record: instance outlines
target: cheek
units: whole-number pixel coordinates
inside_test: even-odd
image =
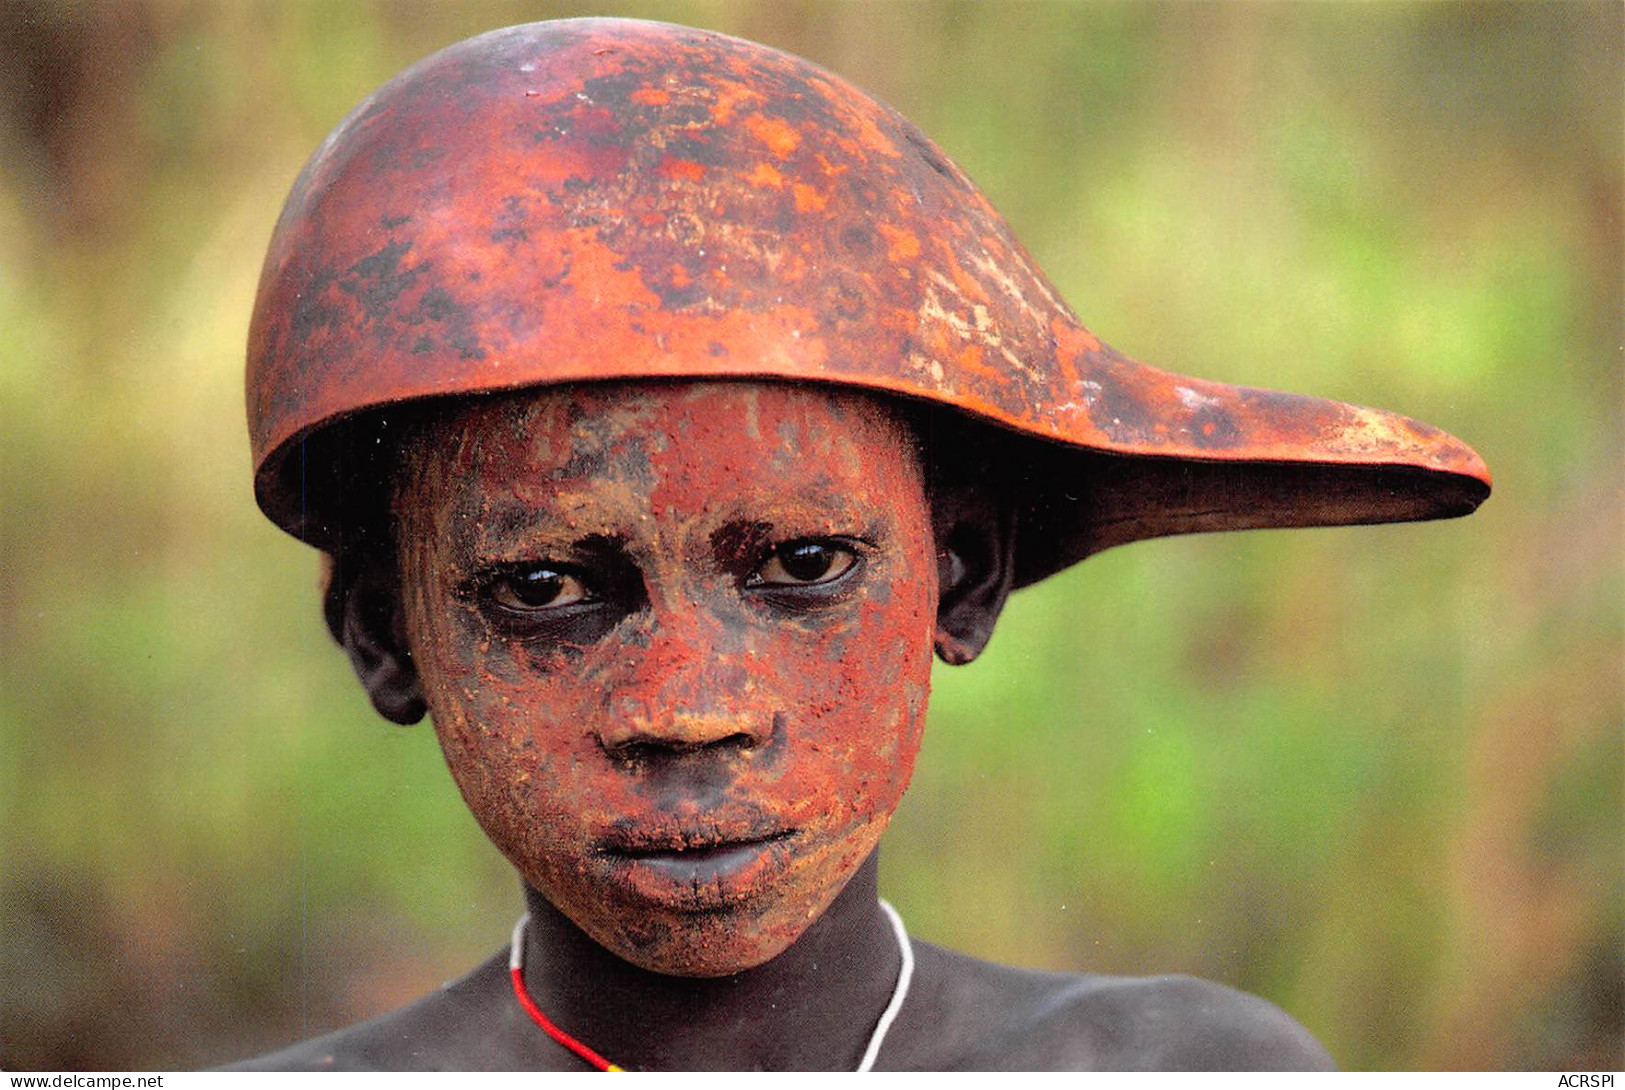
[[[929,685],[930,635],[934,618],[923,593],[903,597],[894,583],[888,601],[865,600],[859,607],[857,621],[849,629],[820,635],[782,654],[785,668],[777,672],[784,691],[795,694],[800,726],[821,746],[838,745],[843,764],[863,779],[886,779],[887,770],[911,768],[922,725]]]
[[[785,728],[786,756],[772,767],[772,784],[765,785],[795,811],[797,823],[827,828],[872,826],[876,838],[907,787],[921,742],[929,693],[932,638],[935,622],[935,586],[928,553],[917,558],[898,558],[866,586],[846,624],[827,626],[785,626],[765,634],[753,662],[753,685],[757,714],[778,713]]]
[[[511,857],[526,850],[526,843],[539,834],[536,783],[556,784],[568,790],[567,781],[579,768],[570,750],[585,740],[581,730],[558,729],[583,719],[570,701],[571,691],[546,674],[526,669],[514,645],[491,634],[474,608],[446,590],[445,571],[432,545],[403,558],[408,637],[439,741],[449,769],[472,813],[496,845]],[[417,540],[437,541],[427,535]]]
[[[923,595],[907,609],[889,611],[875,619],[876,641],[890,650],[874,669],[865,670],[856,663],[847,662],[843,679],[845,691],[851,694],[851,707],[881,709],[888,722],[887,729],[871,737],[867,746],[860,741],[857,762],[865,785],[872,784],[876,817],[888,821],[910,780],[923,735],[930,682],[932,636],[935,616],[934,602]]]

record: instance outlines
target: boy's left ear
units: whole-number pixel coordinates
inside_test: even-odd
[[[949,665],[964,665],[978,657],[991,637],[996,622],[1012,587],[1016,521],[1013,506],[997,498],[991,490],[974,484],[940,482],[933,488],[932,513],[938,569],[939,599],[934,644],[937,655]]]

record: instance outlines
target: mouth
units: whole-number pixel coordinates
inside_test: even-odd
[[[634,832],[617,834],[600,842],[594,856],[606,872],[607,878],[631,897],[689,911],[704,911],[743,901],[766,887],[788,867],[794,830],[724,834],[713,831],[640,836]]]

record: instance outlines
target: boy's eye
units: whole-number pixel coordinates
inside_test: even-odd
[[[592,596],[579,576],[547,566],[539,565],[510,572],[492,581],[488,586],[489,599],[502,608],[517,612],[532,612],[560,608],[589,600]]]
[[[798,540],[779,545],[761,567],[751,576],[745,585],[755,587],[790,587],[822,584],[834,581],[847,572],[857,563],[858,557],[851,548],[832,541]]]

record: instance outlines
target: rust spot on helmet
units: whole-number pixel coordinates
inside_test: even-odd
[[[754,186],[778,189],[783,187],[785,183],[784,175],[767,162],[759,162],[751,172],[745,176],[745,180]]]
[[[757,114],[753,114],[746,119],[744,123],[748,131],[765,145],[772,154],[781,159],[786,158],[795,152],[802,140],[798,131],[784,119]]]

